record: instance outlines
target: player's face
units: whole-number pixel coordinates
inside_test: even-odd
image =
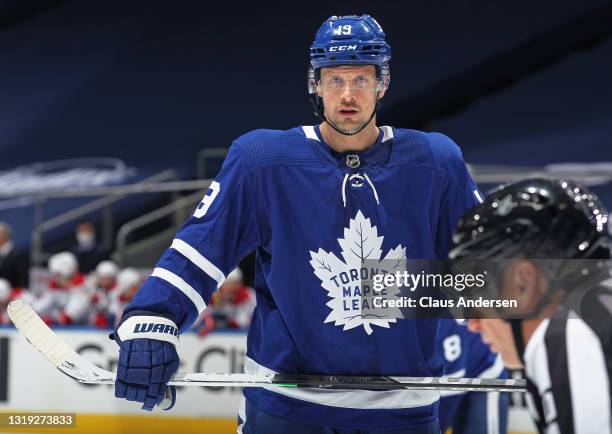
[[[511,327],[509,323],[501,319],[470,319],[468,322],[468,329],[473,332],[477,332],[481,335],[482,341],[490,347],[492,351],[501,354],[506,366],[510,368],[517,368],[522,367],[514,341]]]
[[[57,285],[62,288],[69,288],[71,287],[71,283],[70,278],[63,276],[59,274],[54,274],[54,279]]]
[[[223,284],[219,289],[224,298],[229,299],[233,298],[236,294],[242,287],[242,282],[234,280],[228,281],[226,280]]]
[[[100,276],[98,280],[98,283],[99,287],[107,291],[109,291],[115,286],[116,280],[114,277],[104,276]]]
[[[377,85],[376,70],[374,65],[357,65],[355,66],[342,66],[330,68],[322,68],[320,80],[318,86],[318,94],[323,100],[326,118],[342,131],[349,134],[359,130],[362,126],[366,124],[375,108],[377,98]],[[379,99],[385,94],[383,89],[378,95]]]

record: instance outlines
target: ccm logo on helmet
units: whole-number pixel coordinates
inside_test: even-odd
[[[155,333],[163,333],[172,335],[177,336],[179,335],[177,328],[171,325],[158,323],[137,323],[134,328],[133,333],[146,333],[150,332]]]
[[[341,45],[339,46],[333,46],[329,48],[330,53],[331,52],[342,51],[353,51],[357,50],[357,45]]]

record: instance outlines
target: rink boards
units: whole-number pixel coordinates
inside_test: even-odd
[[[235,419],[241,396],[240,390],[235,388],[210,388],[188,387],[177,390],[177,404],[169,413],[157,410],[151,413],[143,412],[138,404],[114,398],[112,386],[96,386],[79,384],[66,377],[50,365],[12,328],[0,328],[0,412],[20,411],[43,412],[65,412],[76,413],[77,426],[63,431],[45,428],[44,433],[67,432],[75,434],[83,432],[152,433],[178,432],[185,433],[222,433],[235,432]],[[242,372],[247,334],[236,332],[214,332],[202,339],[193,333],[182,334],[179,352],[181,359],[181,370],[193,372]],[[62,329],[58,332],[75,350],[103,368],[115,370],[118,354],[116,344],[108,338],[108,332],[83,328],[79,329]],[[513,408],[511,418],[511,432],[531,432],[528,414],[523,408]]]

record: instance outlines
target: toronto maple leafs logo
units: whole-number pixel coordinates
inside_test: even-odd
[[[406,249],[400,245],[391,250],[383,257],[382,245],[384,237],[378,235],[377,227],[372,225],[370,219],[365,218],[361,211],[358,211],[354,219],[350,220],[348,228],[344,228],[344,237],[337,240],[341,248],[342,260],[333,253],[319,248],[318,252],[310,251],[311,260],[310,264],[331,299],[327,304],[332,310],[323,323],[333,322],[337,326],[343,326],[343,332],[362,325],[368,336],[373,333],[373,326],[388,328],[399,319],[403,318],[401,310],[397,308],[376,309],[372,304],[373,297],[396,298],[401,290],[396,286],[387,287],[382,293],[377,293],[372,290],[373,275],[392,273],[405,270]]]

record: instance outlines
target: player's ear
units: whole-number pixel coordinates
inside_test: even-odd
[[[316,93],[319,98],[323,98],[322,91],[322,85],[321,85],[323,78],[324,72],[324,68],[318,69],[318,73],[314,73],[313,76],[315,80],[316,92]]]
[[[377,87],[378,95],[378,100],[382,99],[386,93],[386,91],[389,87],[390,81],[390,75],[388,66],[384,66],[378,79]]]

